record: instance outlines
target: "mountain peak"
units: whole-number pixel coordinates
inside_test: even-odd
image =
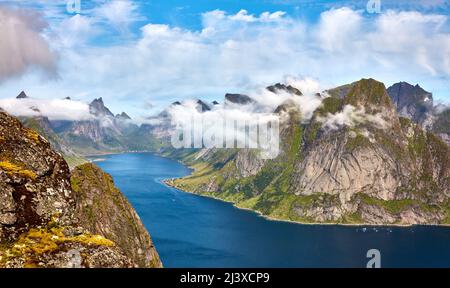
[[[227,93],[225,96],[225,101],[228,102],[236,104],[244,105],[249,104],[254,102],[254,100],[248,96],[247,95],[239,94]]]
[[[117,114],[115,117],[119,119],[126,120],[131,120],[131,117],[125,112],[120,113],[122,114]]]
[[[393,104],[391,100],[383,83],[371,78],[364,78],[360,80],[351,84],[351,87],[348,93],[344,98],[345,104],[350,104],[354,106],[363,106],[370,109],[367,110],[372,110],[372,107],[377,109],[382,107],[392,109],[394,108]]]
[[[210,111],[211,109],[208,104],[207,104],[201,100],[198,100],[197,103],[197,109],[199,112],[203,112]]]
[[[24,99],[29,98],[25,92],[23,91],[19,92],[21,93],[15,98],[18,99]]]
[[[102,97],[95,99],[91,102],[89,106],[90,110],[90,113],[96,116],[107,116],[114,117],[113,113],[105,106],[103,101]]]
[[[302,92],[298,89],[290,85],[280,84],[282,83],[275,83],[277,84],[266,87],[267,90],[274,93],[285,92],[296,95],[301,96],[303,95]]]
[[[411,119],[417,123],[421,123],[427,119],[432,112],[433,108],[433,97],[431,93],[423,89],[419,84],[413,85],[403,81],[403,82],[396,83],[389,87],[387,91],[392,100],[397,107],[397,111],[403,116]]]

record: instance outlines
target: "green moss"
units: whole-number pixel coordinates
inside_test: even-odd
[[[360,194],[361,200],[366,204],[370,205],[384,208],[387,211],[392,214],[397,214],[403,211],[412,206],[417,206],[418,202],[415,200],[410,199],[396,200],[384,200],[368,196],[368,195],[364,194]]]
[[[345,147],[348,151],[352,151],[359,147],[366,147],[371,145],[371,144],[368,138],[363,135],[358,133],[355,138],[348,137],[348,139],[345,145]]]
[[[366,104],[370,104],[378,109],[392,105],[390,98],[386,91],[384,84],[373,79],[362,79],[352,84],[352,87],[349,92],[345,98],[345,104],[349,104],[356,107],[360,104],[367,106]]]
[[[328,113],[333,114],[337,113],[338,112],[342,109],[343,104],[343,100],[340,99],[336,97],[328,97],[323,100],[322,105],[315,111],[316,115],[321,116],[323,117],[328,115]]]

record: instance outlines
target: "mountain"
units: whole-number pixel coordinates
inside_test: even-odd
[[[416,83],[416,85],[412,85],[406,82],[400,82],[393,85],[387,89],[390,96],[395,104],[400,115],[411,119],[412,121],[421,125],[426,129],[434,132],[450,146],[450,129],[448,123],[450,123],[450,109],[442,105],[434,106],[432,93],[426,91]]]
[[[442,109],[435,109],[438,110],[443,110],[441,111],[436,111],[435,113],[435,117],[434,122],[432,127],[432,131],[438,135],[449,145],[450,145],[450,108],[443,107]]]
[[[266,87],[267,90],[274,93],[278,93],[283,92],[300,96],[302,95],[302,92],[298,89],[290,85],[280,84],[282,83],[277,83],[277,84]]]
[[[362,80],[326,91],[329,97],[325,98],[308,123],[302,123],[300,110],[294,103],[285,103],[275,110],[280,114],[280,152],[275,159],[264,160],[258,157],[258,149],[208,149],[185,151],[168,151],[166,155],[176,157],[195,169],[192,175],[179,179],[170,179],[167,183],[180,189],[203,195],[211,196],[235,203],[239,207],[253,209],[269,217],[308,223],[398,224],[402,225],[419,224],[445,224],[450,222],[450,148],[438,137],[407,118],[400,116],[383,83],[370,79]],[[340,125],[342,117],[348,117],[351,124]],[[334,119],[338,124],[330,125]]]
[[[105,116],[114,117],[113,113],[105,106],[102,98],[103,97],[99,97],[101,98],[95,99],[89,104],[90,113],[98,117],[99,116]]]
[[[201,100],[199,100],[196,102],[197,106],[197,111],[202,112],[210,111],[211,110],[210,106],[203,101]]]
[[[245,105],[250,104],[255,102],[253,99],[246,95],[241,94],[237,94],[227,93],[225,96],[225,103],[229,103],[241,105]]]
[[[127,113],[123,112],[121,114],[117,114],[115,117],[116,119],[123,120],[131,120],[131,118]]]
[[[25,267],[162,267],[149,236],[133,209],[113,184],[110,176],[91,164],[81,166],[71,175],[67,164],[61,156],[52,149],[48,141],[35,131],[25,127],[15,118],[0,111],[0,208],[0,267],[20,268]],[[101,208],[92,203],[102,198]],[[93,204],[98,209],[89,211],[87,207]],[[124,231],[129,232],[130,239],[125,239]]]
[[[431,120],[430,119],[433,113],[433,97],[431,93],[426,91],[421,87],[418,84],[414,86],[406,82],[400,82],[390,86],[387,90],[389,95],[392,99],[396,106],[398,111],[401,116],[406,117],[410,119],[416,123],[420,123],[424,126],[428,125]]]
[[[76,196],[76,213],[81,225],[93,233],[98,234],[114,242],[118,247],[122,248],[126,255],[141,267],[160,267],[161,263],[150,236],[141,221],[139,217],[129,202],[115,186],[112,177],[93,164],[88,163],[77,167],[72,171],[71,180],[72,188]]]
[[[61,153],[64,158],[71,168],[84,163],[88,161],[80,154],[75,152],[74,152],[68,143],[58,135],[55,132],[52,127],[52,125],[48,118],[44,116],[38,116],[34,117],[19,117],[19,119],[23,125],[36,131],[45,138],[56,151]]]
[[[21,93],[15,98],[18,99],[24,99],[29,98],[24,91],[19,92]]]
[[[89,105],[89,110],[93,119],[80,121],[51,121],[51,126],[57,135],[62,139],[70,146],[72,150],[81,155],[91,155],[105,153],[116,153],[126,151],[140,151],[157,150],[159,140],[155,139],[153,135],[146,130],[145,127],[139,126],[133,123],[127,113],[123,112],[115,116],[105,104],[101,97],[92,101]]]

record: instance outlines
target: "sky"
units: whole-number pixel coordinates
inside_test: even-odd
[[[0,101],[14,97],[23,89],[30,97],[49,100],[67,97],[86,103],[100,96],[115,114],[125,111],[135,119],[155,114],[172,102],[193,98],[222,101],[225,93],[249,93],[267,85],[292,79],[311,80],[320,84],[321,90],[369,77],[382,81],[388,86],[396,82],[405,81],[416,84],[433,93],[435,101],[450,102],[450,1],[440,0],[393,1],[389,0],[350,1],[300,0],[187,0],[142,1],[120,0],[16,0],[0,1]],[[54,107],[51,101],[41,105],[60,108],[60,101]]]

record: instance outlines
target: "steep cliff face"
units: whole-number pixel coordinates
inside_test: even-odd
[[[393,101],[396,105],[400,115],[409,118],[417,123],[424,123],[428,121],[431,116],[433,112],[433,97],[431,93],[426,91],[418,85],[412,85],[406,82],[400,82],[390,86],[387,90]]]
[[[128,201],[114,185],[112,177],[93,164],[85,164],[75,168],[72,172],[71,181],[76,201],[76,216],[79,220],[80,225],[86,228],[93,233],[101,235],[106,238],[111,240],[125,252],[125,254],[141,267],[161,267],[161,262],[149,235],[135,211]]]
[[[173,180],[168,183],[191,192],[218,197],[235,203],[239,206],[256,210],[271,217],[304,222],[391,224],[436,224],[449,223],[450,169],[450,148],[432,133],[425,130],[419,125],[406,118],[399,117],[383,83],[370,79],[362,80],[327,91],[331,97],[325,98],[308,123],[304,124],[299,119],[300,109],[293,104],[285,103],[275,110],[280,116],[280,153],[277,158],[260,162],[255,158],[256,152],[241,150],[232,152],[221,149],[210,151],[193,152],[195,156],[189,155],[183,157],[186,163],[196,168],[194,174],[186,178]]]
[[[49,143],[35,131],[25,127],[16,119],[0,111],[0,267],[136,267],[141,263],[127,255],[135,252],[126,251],[119,245],[93,231],[81,221],[77,210],[79,198],[71,188],[69,167],[62,157],[52,149]],[[140,226],[139,218],[131,218],[127,225]],[[128,213],[134,213],[131,207],[123,206],[124,209],[131,209]],[[116,207],[114,202],[109,208],[113,211]],[[87,196],[92,192],[86,191]],[[129,229],[124,225],[124,230]]]

